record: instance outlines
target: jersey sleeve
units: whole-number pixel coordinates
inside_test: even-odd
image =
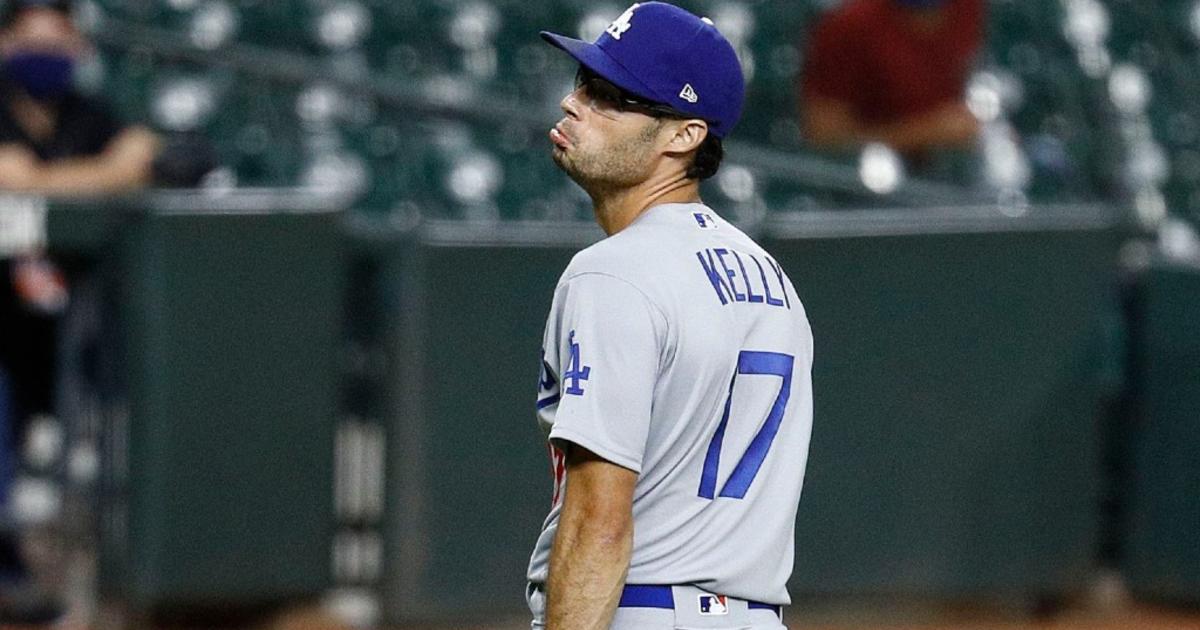
[[[665,320],[642,292],[625,280],[601,273],[585,273],[569,279],[558,288],[560,294],[555,301],[560,311],[551,321],[547,336],[558,355],[560,397],[549,436],[552,441],[566,441],[584,447],[610,462],[640,473],[649,428],[653,394],[658,374]]]

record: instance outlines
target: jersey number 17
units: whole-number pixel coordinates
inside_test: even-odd
[[[710,500],[714,500],[723,439],[729,419],[734,387],[739,375],[765,375],[781,377],[782,381],[779,392],[762,426],[720,490],[719,497],[743,499],[760,469],[779,430],[789,400],[794,361],[794,356],[781,353],[743,350],[739,354],[737,368],[731,380],[722,418],[708,446],[697,496]]]

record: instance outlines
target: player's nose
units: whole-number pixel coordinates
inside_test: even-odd
[[[579,100],[579,95],[584,88],[580,87],[567,94],[560,102],[560,108],[570,117],[574,119],[579,119],[579,113],[581,110],[581,104]]]

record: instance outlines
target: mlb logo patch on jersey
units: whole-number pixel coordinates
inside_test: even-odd
[[[727,604],[727,597],[723,595],[702,594],[698,596],[699,608],[700,615],[727,615],[729,611]]]
[[[705,229],[717,228],[717,223],[710,214],[704,213],[693,213],[693,216],[700,228]]]

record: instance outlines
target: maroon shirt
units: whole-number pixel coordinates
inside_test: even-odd
[[[892,0],[852,0],[822,17],[814,30],[807,53],[801,84],[802,101],[814,97],[832,99],[850,106],[858,119],[872,125],[891,123],[906,117],[928,113],[963,96],[964,86],[982,41],[985,9],[983,0],[948,0],[943,6],[945,19],[932,30],[923,30],[915,24],[913,12]]]

